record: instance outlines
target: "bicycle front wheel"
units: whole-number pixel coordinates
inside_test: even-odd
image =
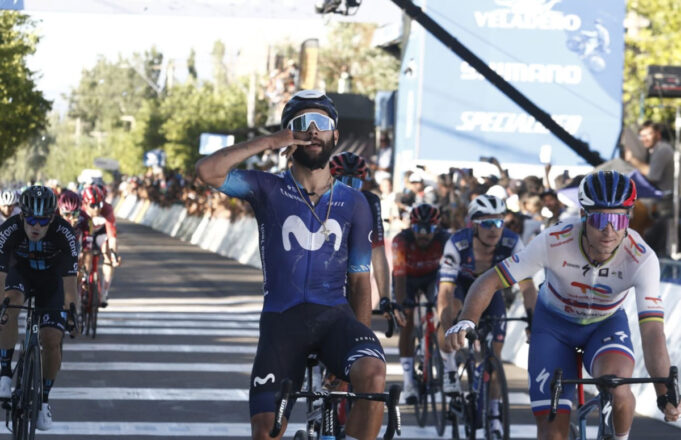
[[[31,346],[25,357],[20,382],[20,394],[14,411],[14,415],[12,419],[14,424],[13,431],[17,440],[34,440],[38,414],[42,401],[42,381],[40,359],[40,350],[38,344]]]
[[[496,356],[490,355],[485,362],[485,369],[483,373],[484,401],[484,410],[483,421],[485,432],[485,438],[488,440],[509,440],[510,427],[509,418],[509,405],[508,388],[502,363]]]
[[[430,352],[431,356],[429,364],[430,376],[428,391],[430,395],[431,404],[435,428],[439,436],[443,436],[446,422],[448,409],[446,396],[444,392],[444,369],[443,360],[439,349],[439,345],[435,333],[431,339],[431,345]]]
[[[91,333],[93,340],[96,336],[97,326],[98,311],[100,304],[98,283],[96,279],[95,282],[91,284],[91,297],[89,315],[89,329]]]

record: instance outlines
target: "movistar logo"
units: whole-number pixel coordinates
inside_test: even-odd
[[[292,233],[301,247],[309,251],[315,251],[320,249],[325,241],[324,227],[320,226],[316,232],[311,232],[301,218],[295,215],[290,215],[284,222],[282,226],[282,237],[284,249],[289,252],[292,248],[291,244],[290,235]],[[329,234],[329,238],[333,237],[334,250],[339,251],[342,241],[342,229],[338,221],[329,218],[326,222],[326,228]]]
[[[267,384],[270,380],[273,384],[275,381],[275,377],[273,373],[269,373],[263,378],[256,376],[253,381],[253,386],[255,387],[259,385],[262,385],[260,386]]]

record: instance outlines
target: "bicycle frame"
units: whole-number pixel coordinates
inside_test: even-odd
[[[562,391],[563,384],[591,384],[596,385],[599,391],[598,395],[581,406],[578,411],[579,433],[577,440],[586,440],[586,419],[589,413],[595,409],[599,408],[599,417],[598,440],[610,440],[615,438],[613,419],[612,394],[609,390],[618,386],[628,384],[658,383],[667,385],[669,399],[675,407],[679,401],[678,378],[678,368],[672,365],[668,377],[638,378],[622,378],[612,375],[607,375],[589,379],[562,379],[562,369],[556,369],[551,385],[551,408],[548,421],[553,421],[557,412],[558,399]]]
[[[285,410],[291,399],[304,398],[309,402],[322,399],[322,416],[319,440],[331,440],[336,438],[335,429],[336,416],[333,410],[335,400],[344,399],[355,400],[359,399],[385,402],[388,409],[388,423],[384,436],[384,440],[391,440],[395,433],[400,434],[401,430],[400,412],[398,406],[401,390],[398,385],[391,386],[388,393],[361,393],[326,391],[306,391],[292,392],[293,385],[291,380],[287,379],[282,382],[281,391],[277,393],[275,404],[276,410],[274,424],[269,436],[274,438],[280,435]]]

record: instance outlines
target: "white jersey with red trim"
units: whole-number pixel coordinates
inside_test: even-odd
[[[629,229],[622,243],[608,260],[597,266],[592,264],[585,255],[582,248],[581,239],[583,225],[580,219],[567,219],[548,228],[532,240],[524,250],[502,261],[495,268],[505,285],[511,285],[534,274],[541,269],[545,269],[545,281],[540,287],[538,299],[550,310],[572,322],[583,324],[598,322],[612,315],[621,307],[630,289],[634,288],[640,322],[654,320],[663,321],[664,311],[659,289],[660,271],[658,258],[636,231]]]

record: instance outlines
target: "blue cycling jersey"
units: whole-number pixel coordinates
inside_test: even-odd
[[[345,286],[347,273],[368,272],[371,259],[371,242],[372,220],[369,206],[362,193],[334,180],[332,205],[326,227],[329,233],[327,241],[322,227],[300,196],[302,193],[310,207],[311,203],[304,190],[300,194],[295,187],[297,183],[288,171],[276,174],[253,170],[234,170],[230,171],[219,190],[227,195],[248,201],[253,208],[259,227],[259,240],[264,279],[264,312],[282,312],[300,303],[312,303],[332,306],[346,303]],[[321,221],[326,219],[331,191],[327,191],[313,208]]]

